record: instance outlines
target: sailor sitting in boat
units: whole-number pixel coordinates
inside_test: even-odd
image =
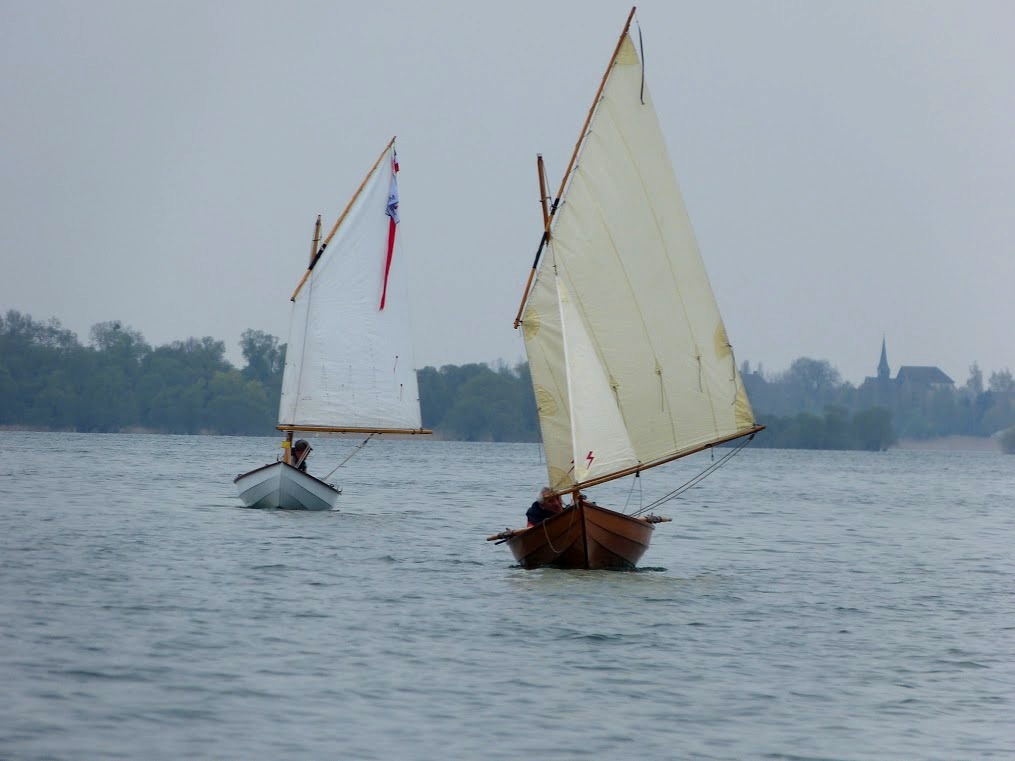
[[[292,448],[292,464],[302,471],[306,471],[307,467],[306,461],[312,449],[306,440],[300,439],[293,443]]]
[[[534,526],[539,524],[561,511],[563,504],[560,496],[554,494],[552,489],[548,487],[544,487],[541,491],[539,500],[533,503],[526,513],[528,521],[528,526]]]

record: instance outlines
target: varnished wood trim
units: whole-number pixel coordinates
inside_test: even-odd
[[[309,426],[277,425],[276,429],[280,431],[297,431],[327,433],[358,433],[420,435],[432,434],[434,432],[429,429],[399,429],[377,428],[349,427]]]
[[[667,457],[654,461],[627,468],[620,471],[575,484],[562,491],[553,492],[557,495],[563,495],[604,483],[623,477],[644,471],[705,450],[721,444],[754,434],[765,429],[764,425],[756,425],[749,430],[726,437],[686,450],[681,451]]]

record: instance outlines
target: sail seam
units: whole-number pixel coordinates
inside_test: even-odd
[[[666,255],[664,257],[666,265],[683,317],[683,321],[695,346],[700,346],[699,338],[695,334],[693,324],[690,318],[681,285],[673,269],[673,265],[659,219],[651,202],[651,196],[646,186],[642,172],[630,143],[621,129],[612,109],[613,101],[609,101],[605,110],[611,121],[632,167],[637,175],[645,205],[652,218],[657,239]],[[713,432],[718,432],[719,427],[715,412],[715,402],[707,385],[702,383],[701,374],[702,370],[701,353],[699,348],[696,356],[699,372],[699,389],[709,400]],[[669,405],[670,412],[668,417],[674,442],[678,440],[677,423],[673,416],[674,407]],[[689,219],[687,220],[687,230],[695,251],[699,251]],[[646,336],[658,363],[658,353],[646,326]],[[672,167],[663,139],[662,148],[666,152],[667,164]],[[644,327],[645,323],[639,306],[639,316]],[[674,181],[676,181],[674,169],[673,171]],[[686,209],[682,208],[686,218]],[[684,199],[680,198],[682,207]]]

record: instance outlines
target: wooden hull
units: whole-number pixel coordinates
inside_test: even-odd
[[[246,507],[261,508],[318,510],[330,510],[334,508],[341,490],[316,478],[309,474],[283,462],[275,462],[236,477],[233,482],[237,485],[240,499]]]
[[[604,569],[633,570],[649,545],[654,527],[644,520],[588,504],[566,509],[559,514],[506,540],[518,563],[525,568],[549,566],[568,569]]]

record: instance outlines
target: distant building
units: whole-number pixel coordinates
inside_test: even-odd
[[[918,389],[931,389],[954,388],[954,381],[936,366],[902,366],[895,380],[897,386]]]
[[[885,338],[883,337],[880,359],[877,368],[877,375],[873,377],[866,377],[860,389],[869,403],[887,407],[893,407],[901,397],[919,397],[931,391],[947,388],[954,388],[954,381],[936,366],[901,366],[895,378],[891,378],[890,367],[888,363]]]

